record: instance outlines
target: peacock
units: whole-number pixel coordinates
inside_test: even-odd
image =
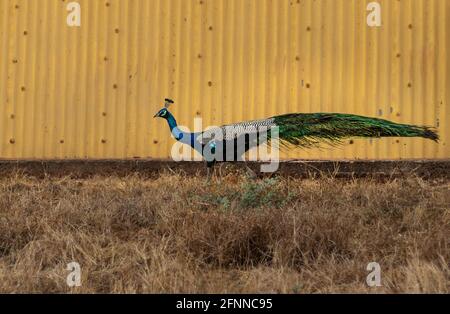
[[[176,140],[190,146],[201,154],[206,161],[208,179],[213,165],[219,161],[233,161],[242,160],[242,155],[250,149],[265,143],[270,144],[272,139],[269,131],[277,126],[279,145],[286,150],[292,147],[301,147],[306,148],[319,147],[323,144],[328,144],[333,146],[342,144],[344,139],[355,137],[375,138],[384,137],[421,137],[438,142],[439,138],[437,132],[431,127],[395,123],[387,120],[351,114],[337,113],[290,113],[259,120],[245,121],[213,128],[200,132],[183,132],[178,126],[176,120],[167,108],[175,102],[167,97],[163,108],[156,113],[154,117],[166,119],[171,133]]]

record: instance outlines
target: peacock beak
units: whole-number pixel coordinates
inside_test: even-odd
[[[158,117],[158,113],[156,114],[155,114],[153,118],[154,118]]]

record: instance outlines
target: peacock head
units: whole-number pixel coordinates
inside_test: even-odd
[[[166,119],[168,119],[170,115],[170,111],[169,113],[168,108],[172,103],[173,105],[174,101],[166,98],[164,107],[155,114],[154,118],[159,117]]]

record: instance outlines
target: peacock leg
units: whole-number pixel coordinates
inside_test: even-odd
[[[207,167],[207,176],[206,183],[209,183],[212,175],[212,170],[215,163],[215,159],[214,161],[208,162],[206,163]]]
[[[211,168],[209,167],[207,167],[207,174],[206,183],[209,183],[210,182],[211,174]]]
[[[247,175],[250,177],[248,178],[255,179],[258,177],[256,173],[248,166],[247,162],[244,163],[247,171]]]
[[[219,166],[218,173],[219,171],[219,178],[222,178],[223,177],[222,168],[225,164],[226,163],[221,163]]]

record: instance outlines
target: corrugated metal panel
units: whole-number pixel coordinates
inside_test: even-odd
[[[317,158],[449,158],[450,108],[450,0],[426,0],[378,1],[382,8],[382,26],[373,28],[366,26],[366,6],[369,1],[357,0],[170,0],[79,0],[82,9],[81,28],[66,26],[67,1],[45,0],[1,0],[0,8],[0,158],[97,158],[168,157],[173,142],[164,121],[151,119],[167,95],[177,101],[172,110],[180,123],[193,129],[193,117],[203,116],[205,126],[258,118],[289,112],[335,111],[376,116],[402,122],[438,126],[442,139],[439,145],[420,139],[404,139],[358,140],[342,149],[299,151],[291,153],[288,157]]]

